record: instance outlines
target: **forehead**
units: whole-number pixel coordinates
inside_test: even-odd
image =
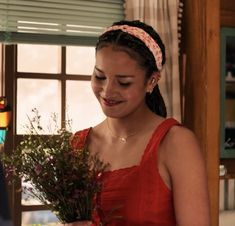
[[[125,67],[133,69],[140,69],[140,67],[137,60],[129,54],[129,51],[124,48],[114,47],[116,46],[110,45],[101,48],[97,50],[96,55],[96,66],[104,66],[109,65],[109,67],[116,67],[114,68],[122,67],[120,68]]]

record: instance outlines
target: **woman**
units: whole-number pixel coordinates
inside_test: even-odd
[[[102,188],[96,200],[96,208],[93,215],[93,225],[99,225],[100,221],[103,225],[120,226],[132,225],[141,226],[209,226],[209,206],[205,166],[199,145],[193,133],[171,118],[166,119],[166,108],[158,86],[158,81],[160,77],[160,72],[165,62],[165,48],[159,36],[153,28],[138,21],[119,21],[109,28],[100,36],[96,48],[96,61],[91,83],[94,93],[97,98],[106,117],[104,121],[92,128],[77,132],[71,144],[76,148],[79,139],[83,139],[92,154],[98,153],[102,161],[109,163],[110,168],[101,176]]]

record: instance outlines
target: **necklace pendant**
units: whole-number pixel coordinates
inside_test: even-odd
[[[125,143],[127,142],[127,138],[121,137],[120,136],[120,140]]]

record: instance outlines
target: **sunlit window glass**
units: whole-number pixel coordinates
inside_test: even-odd
[[[59,220],[58,219],[51,211],[29,211],[27,212],[23,212],[22,215],[22,226],[33,226],[31,225],[37,226],[35,225],[40,226],[47,225],[54,226],[58,225]]]
[[[58,80],[38,79],[18,79],[17,86],[18,86],[17,93],[17,134],[23,134],[27,132],[24,126],[29,123],[27,116],[31,118],[35,115],[32,111],[32,109],[36,108],[41,116],[41,125],[46,129],[45,134],[53,133],[54,128],[53,127],[53,123],[51,123],[51,117],[55,113],[58,117],[59,126],[60,126],[61,104],[61,94],[60,83]]]
[[[49,45],[19,44],[17,47],[17,71],[20,72],[26,72],[45,73],[60,73],[61,69],[61,47],[59,46]]]
[[[72,119],[72,128],[74,132],[78,130],[90,127],[95,125],[102,121],[104,119],[104,115],[96,98],[93,93],[90,85],[90,81],[68,81],[66,82],[66,86],[67,94],[66,92],[67,108],[67,118]]]
[[[25,183],[24,178],[22,178],[22,185],[21,200],[21,204],[24,205],[41,205],[42,203],[37,199],[35,198],[37,197],[32,197],[31,192],[31,191],[33,187],[33,186],[30,182],[26,182]]]
[[[66,73],[69,74],[89,75],[91,75],[92,74],[95,62],[95,47],[81,46],[70,46],[66,47]]]

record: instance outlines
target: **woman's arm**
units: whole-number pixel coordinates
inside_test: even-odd
[[[165,162],[166,167],[170,175],[173,192],[174,202],[177,224],[179,226],[210,226],[210,221],[209,200],[205,162],[201,150],[194,134],[189,130],[183,127],[174,126],[169,132],[164,140]]]

